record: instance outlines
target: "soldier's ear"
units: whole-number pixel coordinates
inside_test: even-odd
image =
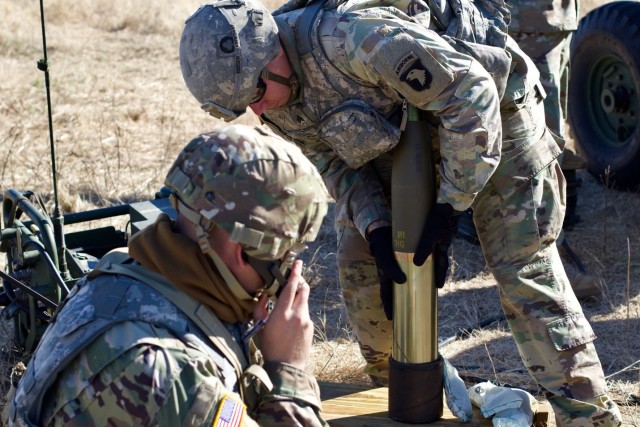
[[[242,267],[245,267],[249,265],[249,259],[248,255],[244,250],[242,246],[238,244],[235,249],[235,260],[238,265]]]

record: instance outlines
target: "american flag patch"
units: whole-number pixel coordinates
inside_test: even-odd
[[[212,427],[235,427],[239,426],[242,420],[246,406],[241,402],[230,395],[225,395],[219,405],[217,413],[213,422]]]

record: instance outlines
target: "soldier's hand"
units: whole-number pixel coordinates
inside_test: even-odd
[[[397,283],[401,284],[406,282],[406,276],[398,263],[393,249],[392,240],[392,226],[384,226],[375,229],[370,232],[368,237],[370,250],[375,259],[376,265],[379,271],[382,271],[385,276]]]
[[[459,218],[460,213],[454,210],[450,204],[446,204],[436,203],[430,212],[426,221],[413,259],[413,263],[418,266],[422,266],[430,254],[434,253],[435,278],[436,286],[439,288],[443,287],[446,279],[449,264],[448,259],[448,249],[452,242],[457,231]]]
[[[310,354],[312,344],[314,328],[309,313],[308,300],[310,288],[302,276],[302,261],[296,260],[293,265],[287,283],[282,289],[268,320],[263,329],[258,333],[258,345],[266,361],[272,361],[290,364],[300,369],[304,369]],[[254,312],[254,321],[266,317],[266,295],[259,302]]]
[[[393,320],[393,290],[394,282],[388,277],[383,274],[379,268],[378,270],[378,278],[380,286],[379,294],[383,307],[384,312],[387,320]]]
[[[370,250],[375,259],[380,287],[380,297],[387,320],[392,320],[393,316],[393,283],[406,283],[406,276],[399,265],[395,256],[392,243],[392,226],[384,226],[375,229],[370,232],[368,237]]]

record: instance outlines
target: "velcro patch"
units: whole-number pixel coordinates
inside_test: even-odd
[[[242,421],[245,412],[246,406],[233,395],[225,395],[219,404],[217,413],[213,422],[212,427],[236,427],[240,425]]]
[[[219,44],[220,50],[226,54],[229,54],[234,52],[235,48],[233,38],[229,36],[225,36],[220,40]]]
[[[365,59],[366,65],[379,74],[384,82],[398,91],[408,102],[421,108],[441,94],[447,88],[450,93],[453,88],[449,87],[454,81],[454,71],[450,66],[457,67],[456,61],[447,62],[447,56],[451,54],[451,48],[442,38],[431,32],[426,32],[420,38],[402,31],[394,31],[375,47]]]
[[[419,57],[412,52],[405,56],[395,65],[394,70],[397,77],[403,82],[409,85],[416,91],[422,91],[430,88],[433,78],[432,74],[429,71],[422,63]]]

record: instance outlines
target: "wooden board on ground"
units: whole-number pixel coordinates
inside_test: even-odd
[[[445,404],[443,404],[443,417],[435,422],[427,424],[408,424],[395,421],[388,417],[388,391],[387,387],[371,388],[349,384],[339,384],[324,382],[320,382],[323,410],[323,418],[333,427],[375,427],[418,426],[422,425],[434,427],[445,426],[492,426],[491,420],[483,418],[478,408],[474,408],[474,415],[470,423],[463,423],[451,413]],[[549,415],[549,408],[546,403],[541,403],[534,419],[534,427],[546,427]]]

